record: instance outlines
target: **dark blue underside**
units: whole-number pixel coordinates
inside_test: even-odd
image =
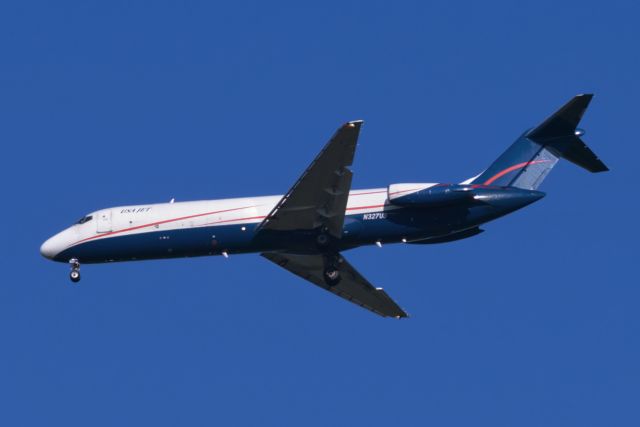
[[[219,255],[223,252],[232,253],[244,253],[282,250],[304,252],[317,252],[316,239],[317,231],[255,233],[256,223],[148,232],[130,235],[115,235],[88,241],[65,250],[53,259],[64,263],[75,257],[82,263],[98,263],[105,262]],[[379,240],[385,243],[397,243],[403,239],[414,240],[442,236],[471,228],[509,213],[537,200],[540,196],[519,197],[505,197],[488,203],[470,202],[464,205],[433,208],[404,208],[387,210],[382,217],[371,218],[370,214],[359,214],[349,215],[345,218],[343,238],[334,242],[332,248],[339,251],[372,244]]]

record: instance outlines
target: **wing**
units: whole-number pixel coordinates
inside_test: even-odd
[[[394,317],[398,318],[407,317],[406,313],[388,296],[384,290],[373,286],[339,254],[335,255],[341,260],[337,264],[337,269],[340,274],[340,279],[336,285],[330,285],[325,282],[324,275],[326,260],[326,255],[314,255],[269,252],[260,254],[264,257],[280,266],[322,288],[331,292],[347,300],[384,317]]]
[[[354,121],[345,124],[338,130],[298,180],[257,228],[257,231],[263,230],[276,230],[280,231],[325,229],[328,233],[337,238],[341,238],[345,212],[353,173],[347,168],[352,164],[358,137],[362,121]]]

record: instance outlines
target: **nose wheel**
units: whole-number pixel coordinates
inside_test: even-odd
[[[70,280],[74,283],[75,283],[79,282],[81,277],[80,274],[80,265],[79,261],[75,258],[74,258],[69,261],[69,263],[71,266],[70,276]]]

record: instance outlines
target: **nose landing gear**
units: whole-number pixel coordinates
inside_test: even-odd
[[[73,258],[68,262],[71,266],[70,276],[70,280],[74,283],[75,283],[79,282],[81,277],[80,274],[80,264],[78,260],[79,259]]]

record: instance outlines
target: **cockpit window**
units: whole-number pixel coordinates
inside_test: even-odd
[[[93,216],[91,215],[89,215],[82,218],[78,221],[77,220],[77,224],[83,224],[91,220],[92,220]]]

